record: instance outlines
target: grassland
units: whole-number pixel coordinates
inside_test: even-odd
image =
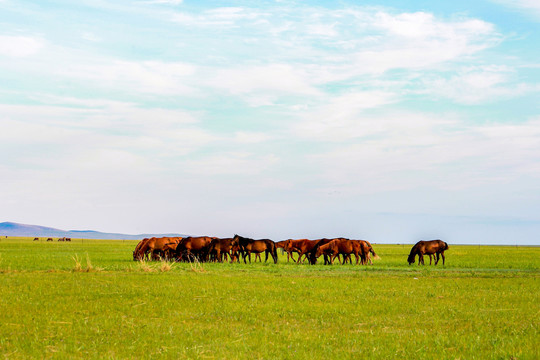
[[[404,358],[425,359],[539,359],[540,289],[540,247],[450,246],[445,267],[407,265],[406,258],[410,245],[373,245],[381,259],[372,266],[312,266],[287,263],[281,255],[279,264],[161,264],[139,264],[130,260],[135,241],[75,241],[71,243],[49,243],[21,239],[0,239],[0,356],[10,359],[47,358],[124,359],[168,358],[263,359],[371,358],[376,359]]]

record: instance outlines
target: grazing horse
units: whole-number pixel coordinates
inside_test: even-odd
[[[148,238],[144,238],[143,240],[139,241],[139,242],[136,246],[135,250],[133,252],[133,260],[135,261],[142,260],[145,258],[146,254],[140,251],[144,244],[151,240]]]
[[[71,238],[65,238],[66,243],[67,242],[71,242]]]
[[[36,237],[32,240],[35,241],[39,241],[39,239],[40,238]]]
[[[148,259],[149,254],[151,259],[152,260],[158,260],[162,258],[166,258],[169,256],[172,243],[177,243],[179,238],[171,238],[167,237],[157,238],[154,237],[149,239],[144,239],[137,245],[136,249],[133,254],[134,260],[141,260]]]
[[[313,240],[317,242],[316,243],[306,256],[309,260],[310,265],[315,265],[319,256],[317,256],[317,252],[320,246],[321,246],[326,244],[338,238],[327,239],[327,238],[317,240]],[[324,257],[324,265],[330,264],[330,259],[326,252],[321,253]]]
[[[439,253],[443,260],[443,265],[445,264],[445,260],[444,251],[449,248],[447,243],[441,240],[432,240],[428,241],[420,241],[415,244],[412,248],[408,257],[409,266],[415,262],[415,256],[418,255],[418,264],[424,265],[424,260],[423,255],[430,255],[430,260],[432,255],[436,255],[435,265],[437,265],[439,258]]]
[[[65,237],[61,237],[63,238],[58,238],[58,241],[60,242],[63,241],[61,242],[65,241]]]
[[[331,241],[318,247],[317,251],[315,255],[317,257],[324,254],[330,256],[330,264],[333,264],[334,259],[339,255],[343,255],[343,259],[342,263],[345,264],[348,258],[352,254],[354,254],[356,258],[356,263],[357,265],[361,256],[362,250],[359,242],[357,242],[342,238],[331,240]]]
[[[51,238],[47,238],[46,242],[47,241],[53,241],[53,239]]]
[[[195,256],[199,261],[203,261],[207,259],[208,252],[209,246],[214,238],[206,236],[199,237],[188,237],[181,239],[176,248],[175,257],[178,261],[185,260],[191,262]]]
[[[214,261],[223,262],[223,256],[227,261],[227,255],[233,262],[233,255],[231,254],[232,244],[232,238],[217,238],[212,240],[209,246],[208,253],[209,256],[214,256]]]
[[[296,262],[299,263],[304,255],[304,260],[309,259],[309,255],[315,247],[321,240],[321,239],[316,240],[302,239],[299,240],[288,240],[290,241],[287,245],[286,250],[294,251],[299,253],[299,256]]]
[[[248,257],[251,264],[251,253],[255,253],[261,261],[260,253],[265,252],[265,263],[268,259],[268,255],[271,255],[276,264],[278,260],[277,254],[277,250],[275,242],[269,239],[263,239],[255,240],[250,238],[246,238],[235,234],[232,243],[232,247],[239,247],[243,252],[243,259],[246,264],[246,257]]]

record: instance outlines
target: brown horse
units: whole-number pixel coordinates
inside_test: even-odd
[[[174,255],[176,251],[178,244],[182,239],[181,237],[171,237],[173,238],[168,238],[169,242],[165,243],[162,248],[161,251],[165,260],[170,260],[174,258]]]
[[[196,259],[199,261],[205,261],[207,258],[209,247],[212,241],[217,238],[205,236],[199,237],[188,237],[181,239],[176,248],[175,254],[175,258],[179,261],[186,261],[190,262]]]
[[[296,262],[299,264],[303,256],[305,262],[305,259],[309,259],[309,255],[310,255],[312,251],[321,240],[321,239],[314,240],[304,239],[298,240],[289,240],[289,242],[286,246],[286,251],[293,251],[298,252],[299,256]]]
[[[239,247],[242,252],[243,250],[243,259],[246,264],[246,257],[248,257],[251,264],[251,252],[257,255],[262,262],[260,255],[263,252],[265,252],[265,262],[267,262],[269,253],[276,264],[278,260],[277,254],[277,250],[275,242],[269,239],[262,239],[256,240],[249,238],[243,237],[236,234],[235,235],[232,241],[232,247]]]
[[[287,261],[289,262],[291,258],[295,263],[296,261],[293,256],[293,252],[298,254],[300,253],[298,249],[294,246],[294,244],[300,241],[304,240],[305,239],[299,240],[288,239],[283,241],[276,242],[276,247],[279,248],[283,248],[283,249],[287,254]]]
[[[319,256],[317,256],[317,254],[319,247],[325,245],[334,240],[339,239],[343,239],[341,238],[332,238],[330,239],[326,238],[325,238],[317,240],[312,240],[317,242],[315,244],[313,247],[306,256],[309,260],[310,265],[315,265]],[[329,255],[325,252],[321,253],[324,257],[324,265],[331,264]],[[339,259],[339,254],[338,257]]]
[[[232,247],[232,238],[218,238],[212,240],[209,246],[208,253],[209,256],[214,256],[214,261],[224,262],[223,261],[224,256],[226,261],[228,256],[233,262],[233,254],[231,253]]]
[[[180,238],[171,238],[167,237],[157,238],[153,237],[153,238],[143,240],[138,244],[138,248],[134,252],[134,260],[139,260],[148,259],[149,254],[151,259],[152,260],[158,260],[167,257],[166,251],[170,250],[169,244],[178,242]]]
[[[374,251],[372,246],[370,242],[365,240],[352,240],[350,241],[357,242],[358,242],[361,248],[361,264],[363,265],[367,265],[368,263],[371,265],[373,264],[372,260],[371,255],[373,255],[373,259],[380,259],[380,258]]]
[[[40,238],[36,237],[32,240],[35,241],[39,241],[39,239]]]
[[[133,260],[135,261],[139,260],[143,260],[146,254],[140,251],[140,250],[144,244],[148,242],[151,239],[147,238],[144,238],[137,244],[135,249],[133,252]]]
[[[436,255],[435,265],[437,265],[439,258],[439,253],[443,260],[443,265],[445,264],[445,260],[444,251],[449,248],[447,243],[441,240],[431,240],[429,241],[420,241],[415,244],[412,248],[408,257],[408,261],[409,265],[413,264],[415,261],[416,254],[419,258],[418,263],[424,265],[424,260],[423,255]]]
[[[317,257],[324,254],[328,255],[330,258],[330,264],[333,264],[334,259],[339,255],[343,255],[343,259],[342,263],[345,264],[348,258],[352,254],[354,254],[356,258],[356,265],[361,257],[362,249],[360,243],[358,242],[342,238],[331,240],[331,241],[318,247],[317,251],[315,255]]]
[[[46,242],[47,241],[53,241],[53,239],[51,238],[47,238]]]

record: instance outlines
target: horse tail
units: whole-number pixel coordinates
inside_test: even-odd
[[[272,252],[275,264],[276,263],[277,263],[278,256],[277,253],[277,248],[276,243],[272,241]]]
[[[447,243],[445,242],[443,242],[445,246],[444,250],[448,250],[449,247]]]
[[[374,251],[372,247],[371,246],[369,250],[370,252],[373,256],[373,259],[381,259]]]

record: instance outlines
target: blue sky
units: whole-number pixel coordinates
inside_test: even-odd
[[[173,0],[119,1],[0,1],[0,220],[51,226],[66,229],[89,229],[123,233],[174,232],[228,236],[237,233],[256,238],[316,238],[338,236],[367,239],[377,243],[413,243],[420,239],[441,238],[450,243],[540,244],[540,33],[540,4],[533,0],[372,2],[296,1],[234,2]]]

